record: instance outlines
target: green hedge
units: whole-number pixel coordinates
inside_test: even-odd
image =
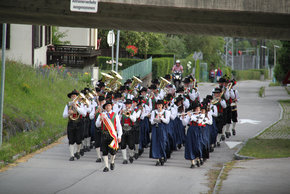
[[[123,63],[121,67],[120,65],[118,69],[121,70],[125,69],[137,63],[144,61],[143,59],[139,59],[123,58],[119,58],[119,62]],[[111,64],[108,64],[105,62],[111,60],[111,57],[107,57],[101,56],[97,58],[97,64],[102,72],[102,70],[111,70],[112,66]]]
[[[238,80],[260,80],[262,74],[263,76],[264,74],[264,79],[268,79],[269,78],[268,71],[269,70],[263,69],[251,69],[249,70],[236,70],[234,71],[235,79]]]
[[[173,58],[153,58],[152,61],[152,75],[153,79],[163,77],[167,74],[171,74],[171,70],[173,66],[174,63]]]

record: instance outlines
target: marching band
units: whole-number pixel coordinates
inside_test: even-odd
[[[124,164],[132,163],[142,155],[145,149],[149,148],[149,157],[155,159],[157,166],[163,166],[171,156],[172,152],[181,149],[184,145],[184,158],[190,161],[190,168],[199,167],[210,157],[210,153],[224,141],[232,135],[236,135],[237,111],[237,104],[239,100],[239,92],[233,87],[237,84],[235,80],[231,80],[225,76],[219,80],[219,87],[214,88],[211,93],[202,99],[198,90],[196,79],[190,76],[183,79],[183,86],[177,88],[170,82],[171,76],[167,75],[163,78],[152,80],[152,84],[147,88],[141,86],[142,81],[137,77],[127,80],[122,86],[121,82],[122,78],[117,72],[112,71],[108,74],[102,72],[102,78],[97,84],[96,88],[84,88],[81,92],[74,90],[67,95],[70,101],[65,107],[63,114],[63,118],[68,118],[67,135],[69,143],[70,161],[78,159],[91,149],[95,148],[96,152],[96,162],[104,162],[105,167],[102,171],[107,172],[115,169],[115,156],[120,148]],[[109,164],[109,153],[110,155],[110,167]]]

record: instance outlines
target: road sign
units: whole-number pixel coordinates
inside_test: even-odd
[[[200,60],[204,59],[203,58],[203,53],[201,52],[194,52],[193,57],[195,61]]]
[[[98,9],[98,0],[71,0],[70,5],[70,10],[72,11],[79,12],[83,12],[96,13]]]
[[[115,35],[113,31],[112,30],[110,31],[109,32],[107,36],[107,42],[110,47],[112,47],[114,45],[115,41]]]

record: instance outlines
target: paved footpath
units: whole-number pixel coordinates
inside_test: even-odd
[[[278,120],[280,115],[280,109],[276,100],[277,95],[273,95],[273,99],[266,98],[262,99],[258,97],[258,91],[261,86],[267,86],[269,82],[251,81],[238,82],[238,88],[240,92],[241,100],[238,107],[240,123],[236,126],[237,135],[226,140],[226,143],[222,143],[220,148],[216,148],[214,152],[210,155],[210,159],[201,168],[189,169],[190,163],[184,159],[184,148],[173,153],[171,158],[163,167],[156,167],[154,160],[148,158],[148,150],[136,161],[132,164],[123,165],[122,162],[121,152],[117,154],[115,170],[105,173],[101,172],[104,167],[102,163],[95,163],[96,156],[94,151],[88,152],[80,160],[72,162],[68,161],[69,156],[69,152],[66,138],[58,145],[39,154],[37,154],[26,162],[20,164],[4,172],[0,173],[0,193],[6,194],[13,193],[29,194],[38,193],[44,194],[49,193],[116,193],[120,194],[141,193],[207,193],[209,189],[208,182],[206,174],[212,169],[220,169],[222,164],[231,160],[239,145],[233,148],[228,146],[232,143],[239,143],[254,135],[266,127]],[[199,86],[202,98],[211,92],[212,88],[218,84],[202,83]]]
[[[290,158],[277,158],[275,159],[256,159],[252,160],[238,161],[230,171],[226,180],[223,181],[222,187],[219,193],[227,194],[238,193],[261,193],[266,194],[279,193],[290,193],[290,186],[289,182],[290,178]],[[275,103],[278,99],[290,99],[289,95],[288,95],[283,87],[266,87],[264,102],[270,105]],[[273,114],[277,112],[274,110]],[[279,133],[278,136],[275,136],[280,138]],[[275,131],[272,135],[274,135]]]

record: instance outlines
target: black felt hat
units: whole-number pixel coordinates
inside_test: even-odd
[[[112,101],[111,100],[107,100],[105,104],[103,105],[103,109],[105,109],[106,105],[111,104],[112,106]]]
[[[213,92],[214,93],[221,93],[221,89],[217,87],[216,87]]]
[[[208,95],[207,94],[206,99],[211,100],[213,99],[213,96],[212,95]]]
[[[176,97],[178,98],[175,98],[174,102],[176,105],[184,99],[180,96]]]
[[[164,101],[162,100],[157,100],[156,105],[159,104],[160,104],[164,105]]]
[[[118,92],[114,94],[114,98],[121,98],[122,97],[121,93]]]
[[[176,91],[176,93],[179,93],[184,92],[184,88],[183,87],[179,87]]]
[[[221,83],[227,82],[226,81],[226,79],[222,77],[216,82]]]
[[[68,98],[71,98],[72,95],[79,95],[79,93],[75,88],[73,91],[67,94]]]
[[[99,96],[98,101],[102,101],[106,99],[105,98],[104,96]]]
[[[159,80],[158,79],[154,79],[150,82],[153,84],[160,84]]]
[[[183,84],[189,84],[190,83],[190,79],[189,78],[185,78],[183,82],[185,83]]]
[[[132,100],[130,99],[126,99],[125,103],[123,104],[132,104]]]
[[[170,80],[171,79],[171,75],[170,74],[166,74],[164,78],[167,80]]]
[[[147,88],[145,87],[144,87],[139,91],[140,92],[138,93],[147,92]]]
[[[157,88],[157,86],[156,85],[152,85],[148,88],[152,90],[158,89]]]

